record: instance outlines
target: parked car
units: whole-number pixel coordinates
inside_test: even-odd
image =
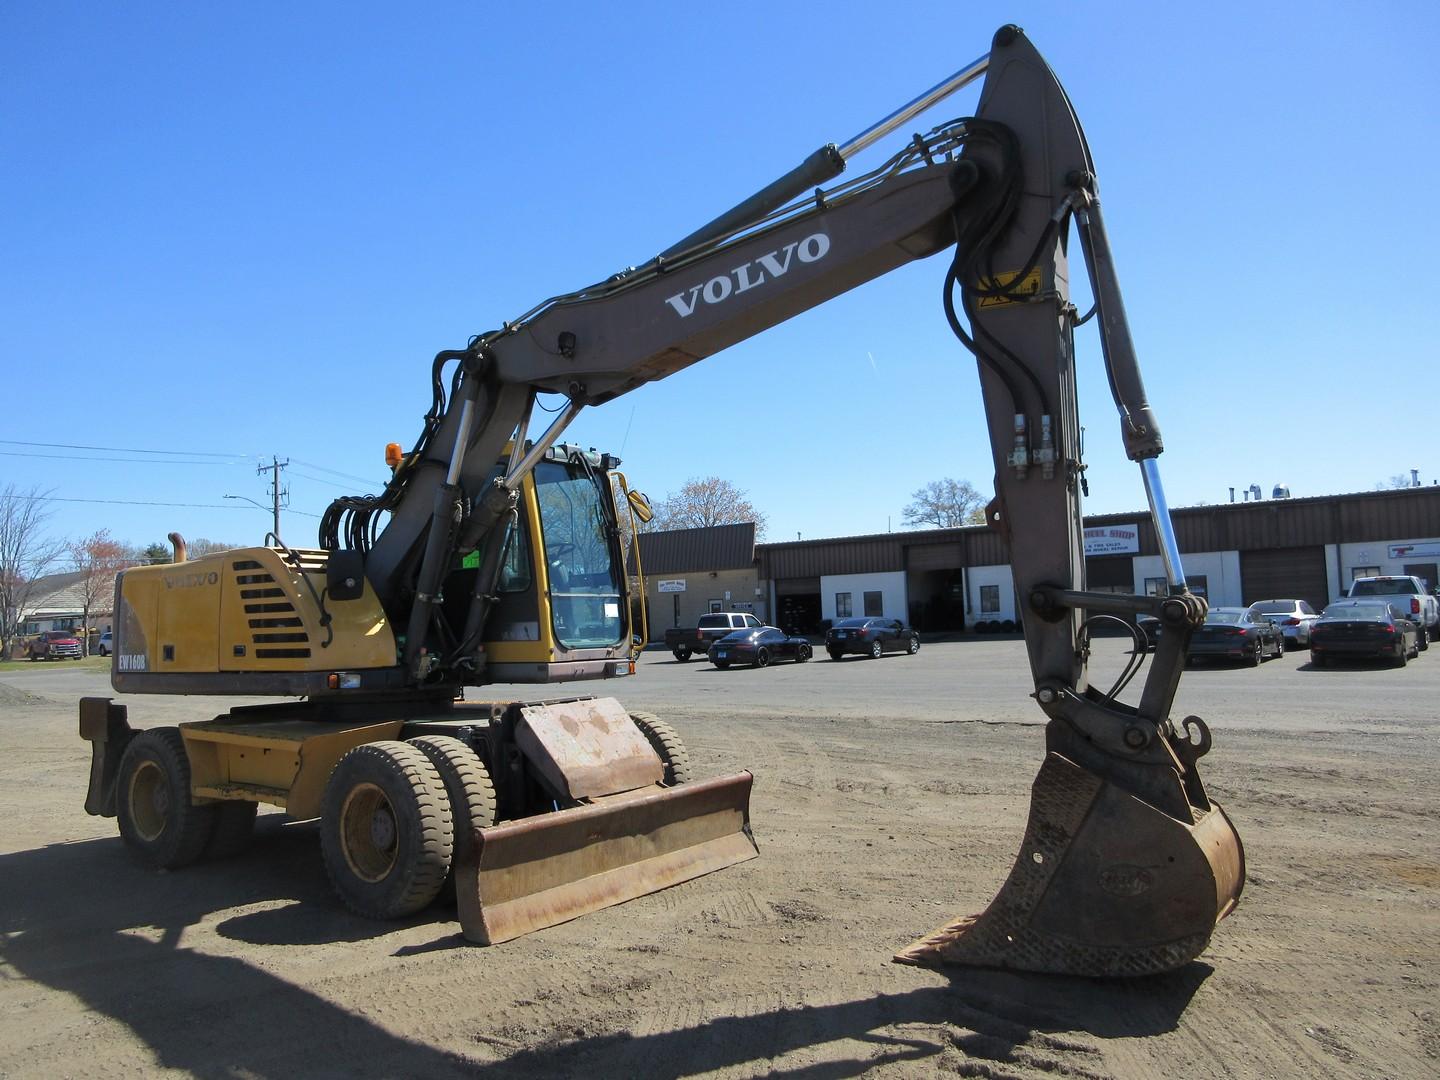
[[[1310,639],[1310,627],[1320,616],[1307,601],[1295,599],[1260,600],[1250,605],[1250,611],[1268,619],[1280,628],[1286,646],[1293,648],[1307,647]]]
[[[1162,625],[1159,619],[1147,614],[1138,614],[1136,618],[1136,625],[1142,636],[1142,641],[1147,651],[1152,651],[1158,646],[1162,630]]]
[[[1284,645],[1280,630],[1264,616],[1252,614],[1248,608],[1220,607],[1209,610],[1204,624],[1195,630],[1187,654],[1187,661],[1202,657],[1217,657],[1247,661],[1254,666],[1259,666],[1267,658],[1283,655]]]
[[[1344,600],[1328,605],[1311,628],[1310,644],[1312,665],[1323,668],[1334,660],[1344,658],[1388,658],[1397,666],[1403,666],[1419,652],[1419,625],[1393,604],[1376,600]]]
[[[98,641],[96,649],[97,654],[103,657],[110,655],[113,650],[112,632],[108,631],[101,635]]]
[[[1410,575],[1359,576],[1352,581],[1346,599],[1372,599],[1390,603],[1403,618],[1416,622],[1419,629],[1421,650],[1427,649],[1429,640],[1440,639],[1440,601],[1431,591],[1425,579]]]
[[[734,631],[709,645],[708,658],[719,669],[727,669],[733,663],[747,663],[757,667],[767,667],[772,661],[789,659],[798,662],[808,661],[812,654],[812,646],[806,638],[790,635],[775,627],[762,626]]]
[[[886,651],[901,651],[913,654],[919,651],[920,645],[918,634],[898,620],[874,617],[861,618],[846,618],[835,621],[826,634],[825,647],[832,660],[838,660],[847,653],[856,653],[878,659]]]
[[[665,644],[679,662],[687,662],[693,653],[708,653],[709,645],[736,630],[760,628],[762,624],[755,615],[743,612],[716,612],[701,615],[696,627],[667,629],[664,636]]]
[[[56,659],[82,659],[81,643],[71,631],[45,631],[27,643],[27,654],[30,661]]]

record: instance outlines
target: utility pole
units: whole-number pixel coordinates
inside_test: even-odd
[[[261,465],[257,467],[257,475],[261,475],[267,470],[271,470],[271,498],[273,514],[273,532],[277,542],[280,538],[280,516],[282,496],[287,499],[289,494],[288,489],[282,491],[279,480],[280,470],[288,466],[289,462],[279,462],[277,457],[272,454],[272,463],[268,465]]]

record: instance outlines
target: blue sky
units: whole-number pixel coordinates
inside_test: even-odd
[[[1160,463],[1171,505],[1226,501],[1229,486],[1288,484],[1294,496],[1369,489],[1415,467],[1426,484],[1440,478],[1440,402],[1432,291],[1420,270],[1440,240],[1430,193],[1439,170],[1440,7],[1412,4],[1176,5],[875,3],[678,5],[430,4],[407,11],[381,4],[114,5],[11,0],[0,9],[0,326],[7,401],[0,411],[0,484],[51,491],[54,534],[73,538],[101,529],[141,545],[176,529],[191,538],[259,543],[270,517],[228,494],[268,502],[260,461],[290,459],[286,540],[312,544],[319,513],[335,495],[379,490],[385,442],[413,443],[428,403],[430,357],[551,297],[643,261],[831,141],[842,142],[987,49],[998,24],[1019,21],[1063,80],[1090,139],[1140,361],[1168,448]],[[911,491],[945,475],[992,487],[974,362],[951,337],[940,307],[943,257],[907,267],[664,381],[581,416],[572,439],[622,454],[631,483],[659,499],[692,477],[719,474],[749,492],[776,540],[897,530]],[[1092,326],[1080,340],[1091,513],[1131,511],[1145,505],[1137,468],[1123,458]],[[1333,418],[1359,409],[1376,419],[1374,438],[1330,435]],[[916,131],[974,110],[977,86],[911,124]],[[142,454],[60,449],[41,443],[171,452]],[[894,139],[854,163],[878,164]]]

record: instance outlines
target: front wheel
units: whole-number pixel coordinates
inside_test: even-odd
[[[117,815],[120,834],[129,848],[146,864],[159,869],[174,869],[193,863],[201,857],[214,832],[217,812],[214,804],[195,804],[191,798],[191,771],[182,736],[178,728],[158,728],[140,732],[128,744],[121,759],[117,780]]]
[[[883,645],[878,639],[871,644],[868,654],[870,658],[877,659],[881,657],[883,653]]]
[[[629,714],[633,721],[660,758],[665,768],[663,780],[666,785],[671,786],[691,782],[692,770],[683,741],[670,725],[653,714],[645,712]]]
[[[757,651],[755,662],[755,666],[761,668],[767,667],[770,662],[770,654],[768,649],[762,647]]]
[[[357,914],[378,919],[402,918],[421,910],[437,896],[449,872],[453,851],[453,818],[443,782],[434,765],[421,749],[395,740],[358,745],[341,757],[332,771],[324,793],[320,828],[322,856],[327,873],[340,899]]]

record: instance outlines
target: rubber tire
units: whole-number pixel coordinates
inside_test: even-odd
[[[761,647],[757,652],[755,661],[754,663],[756,667],[761,668],[768,667],[770,662],[770,654],[768,649]]]
[[[663,781],[668,787],[690,782],[694,777],[687,751],[681,738],[669,724],[649,712],[636,712],[628,714],[660,758],[665,767]]]
[[[673,651],[676,660],[682,663],[688,662],[692,654],[690,650],[681,648]]]
[[[714,661],[714,666],[720,670],[728,670],[730,666],[730,661]]]
[[[453,851],[453,821],[444,785],[436,768],[422,750],[399,741],[383,741],[356,746],[340,758],[331,773],[323,795],[320,828],[322,859],[335,891],[345,905],[359,915],[379,919],[403,918],[424,908],[437,896],[449,872]],[[368,880],[354,869],[347,857],[342,816],[349,798],[360,784],[377,787],[390,807],[395,825],[394,858],[376,880]]]
[[[917,636],[912,635],[907,646],[907,652],[909,655],[913,655],[917,654],[920,648],[920,643]]]
[[[884,650],[881,641],[877,640],[871,644],[868,654],[869,658],[874,659],[881,658]]]
[[[454,838],[450,872],[442,886],[440,895],[447,899],[454,896],[454,867],[473,845],[473,829],[494,826],[498,816],[498,798],[489,770],[478,754],[462,740],[450,736],[426,735],[407,740],[408,744],[419,748],[434,766],[442,781],[449,801]]]
[[[1429,635],[1427,627],[1421,626],[1417,633],[1417,646],[1416,644],[1417,653],[1428,651],[1429,645]]]
[[[216,820],[214,831],[204,851],[205,859],[222,859],[236,856],[248,848],[253,840],[254,826],[258,811],[258,804],[247,800],[226,800],[215,804]]]
[[[844,655],[842,650],[830,648],[826,650],[832,661],[840,661]]]
[[[117,774],[116,800],[119,831],[127,846],[143,863],[158,869],[174,869],[194,863],[201,858],[215,830],[217,812],[214,804],[196,804],[191,801],[191,772],[183,739],[178,728],[168,727],[143,730],[131,740],[123,753]],[[164,788],[164,808],[149,807],[161,820],[158,829],[149,829],[143,821],[137,822],[133,787],[138,777],[157,769]]]
[[[1409,652],[1403,648],[1395,657],[1392,662],[1395,667],[1402,668],[1407,666],[1409,658]]]
[[[813,654],[812,647],[807,643],[802,643],[797,650],[796,663],[803,663],[809,661]]]
[[[1260,667],[1266,659],[1264,645],[1263,641],[1257,639],[1253,652],[1248,661],[1249,665],[1253,667]]]
[[[1317,655],[1311,652],[1311,666],[1323,669],[1329,667],[1329,661],[1327,657],[1323,655]]]

